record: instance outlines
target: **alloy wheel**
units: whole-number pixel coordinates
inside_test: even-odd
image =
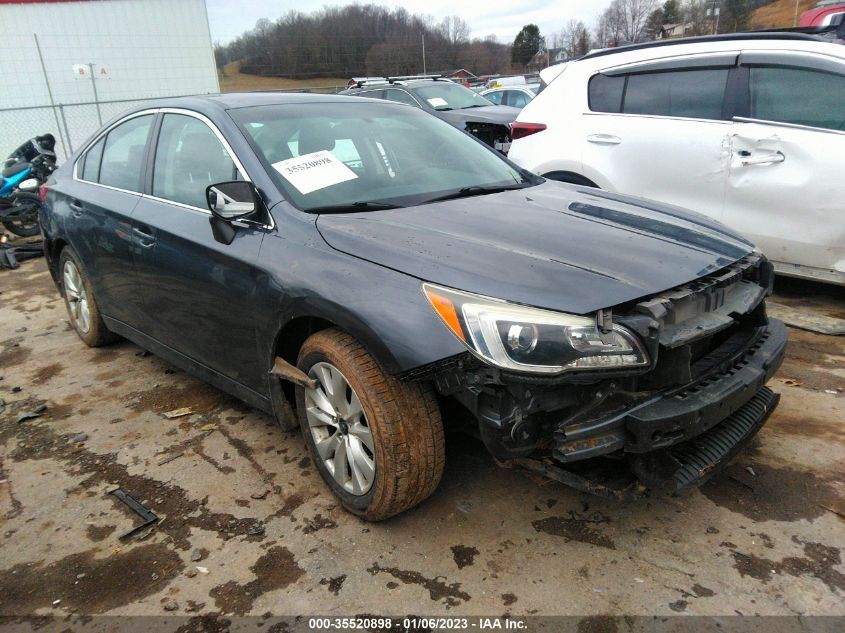
[[[305,389],[306,417],[318,457],[337,483],[351,494],[361,496],[369,491],[375,479],[376,466],[373,437],[359,398],[346,378],[336,367],[326,362],[318,362],[309,370],[309,376],[317,382],[316,389]]]
[[[88,296],[83,283],[81,275],[77,267],[73,261],[67,260],[64,265],[63,270],[63,282],[66,298],[69,308],[69,312],[75,326],[83,333],[88,333],[90,326],[90,316]]]

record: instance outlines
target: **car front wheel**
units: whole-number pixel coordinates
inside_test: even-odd
[[[443,426],[436,400],[430,386],[422,383],[401,382],[384,373],[374,358],[351,336],[337,329],[330,329],[316,333],[305,342],[299,354],[298,367],[314,381],[314,388],[297,387],[297,412],[306,443],[322,477],[348,510],[370,521],[383,520],[417,505],[433,493],[442,477],[445,455]]]

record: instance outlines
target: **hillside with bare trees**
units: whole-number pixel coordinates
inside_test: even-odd
[[[510,69],[510,46],[498,43],[494,38],[470,39],[470,25],[460,17],[450,16],[436,22],[431,18],[412,14],[401,8],[391,9],[374,5],[351,5],[343,7],[328,7],[313,13],[291,12],[275,21],[264,18],[258,21],[255,27],[228,44],[215,48],[219,68],[230,62],[240,61],[240,72],[267,77],[280,76],[296,79],[374,75],[403,75],[466,67],[477,74],[503,72]]]

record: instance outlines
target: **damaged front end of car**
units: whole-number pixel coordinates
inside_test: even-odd
[[[470,352],[415,371],[403,378],[432,380],[440,394],[455,399],[476,418],[478,435],[492,454],[503,462],[521,465],[588,492],[620,497],[635,495],[647,489],[673,495],[701,483],[726,464],[753,437],[778,403],[778,396],[764,386],[783,361],[787,337],[783,323],[767,318],[764,299],[772,290],[772,265],[757,251],[716,272],[670,290],[589,315],[569,315],[526,307],[428,284],[422,287],[431,304],[448,328],[465,344]]]

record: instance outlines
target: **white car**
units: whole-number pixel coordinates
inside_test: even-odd
[[[773,261],[779,273],[845,285],[845,47],[801,33],[749,33],[650,43],[600,51],[570,63],[522,110],[512,128],[513,143],[508,157],[522,167],[550,178],[644,197],[695,210],[717,219],[749,238]]]
[[[522,86],[505,86],[484,90],[480,94],[495,104],[521,108],[528,104],[534,98],[538,92],[540,87],[540,83],[533,83]]]

